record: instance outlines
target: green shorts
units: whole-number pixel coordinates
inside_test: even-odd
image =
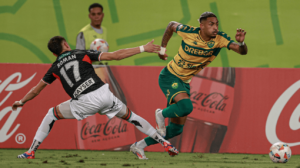
[[[161,72],[159,76],[159,85],[161,89],[166,97],[168,102],[167,106],[168,106],[174,103],[174,97],[178,94],[184,92],[188,94],[189,97],[190,95],[190,86],[188,83],[184,83],[181,79],[170,73],[166,66]]]

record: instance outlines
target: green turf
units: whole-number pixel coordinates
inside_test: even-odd
[[[163,152],[146,152],[146,155],[150,160],[138,160],[135,155],[129,152],[94,151],[72,150],[38,150],[36,153],[36,159],[31,160],[21,159],[17,159],[17,155],[23,153],[25,149],[0,149],[0,168],[13,167],[31,167],[29,168],[38,167],[84,167],[88,168],[97,167],[103,167],[108,168],[117,167],[152,168],[160,167],[164,168],[205,167],[227,168],[238,167],[249,167],[253,168],[260,167],[277,168],[281,167],[300,168],[300,155],[293,155],[289,162],[284,164],[282,163],[272,163],[270,160],[268,155],[235,154],[220,154],[186,153],[181,153],[177,156],[173,158],[168,156],[168,154]]]

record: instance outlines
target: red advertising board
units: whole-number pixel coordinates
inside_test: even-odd
[[[300,154],[300,143],[299,124],[300,108],[299,104],[300,96],[300,82],[299,78],[300,69],[248,68],[213,68],[207,67],[191,81],[191,99],[194,105],[194,110],[188,118],[182,134],[171,141],[181,152],[209,152],[232,153],[251,153],[264,154],[268,153],[271,144],[280,141],[288,143],[291,147],[293,154]],[[16,111],[11,111],[11,106],[14,101],[19,100],[33,87],[39,82],[50,66],[50,64],[0,64],[0,148],[29,148],[36,131],[48,110],[69,98],[58,81],[48,86],[34,99],[30,101]],[[97,114],[81,121],[74,120],[57,120],[51,132],[41,145],[39,149],[80,149],[103,150],[128,150],[129,145],[147,136],[138,131],[134,126],[126,121],[115,118],[109,121],[106,116],[102,116]],[[110,84],[110,88],[114,94],[127,104],[129,108],[155,126],[154,111],[158,108],[165,108],[167,103],[165,96],[160,89],[158,83],[158,76],[163,67],[127,66],[113,66],[106,70],[96,69],[97,74],[106,82]],[[147,151],[164,151],[160,145],[154,145],[146,148]],[[198,144],[207,144],[201,146]],[[103,75],[106,71],[107,75]]]

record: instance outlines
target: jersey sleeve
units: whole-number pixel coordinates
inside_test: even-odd
[[[55,78],[54,74],[53,76],[52,66],[47,72],[42,79],[42,81],[49,85],[50,84],[54,81],[55,81],[56,78]]]
[[[219,48],[227,47],[228,50],[230,50],[229,45],[233,42],[234,42],[227,34],[221,31],[220,32],[219,30],[218,35],[222,36],[221,37],[219,41]]]
[[[100,61],[100,56],[101,52],[100,51],[90,50],[86,50],[86,55],[88,55],[90,57],[91,61]]]
[[[190,33],[198,33],[200,29],[197,27],[195,27],[187,25],[179,24],[181,25],[178,25],[176,29],[176,33],[184,39],[184,38],[188,37]]]

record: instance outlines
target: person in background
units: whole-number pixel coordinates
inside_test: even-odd
[[[89,24],[82,28],[77,36],[76,41],[76,49],[86,50],[90,49],[90,45],[92,42],[94,40],[98,38],[102,39],[106,41],[107,41],[107,33],[106,28],[102,26],[102,22],[104,17],[103,8],[104,7],[100,4],[98,3],[94,3],[89,6],[89,17],[91,21]]]

